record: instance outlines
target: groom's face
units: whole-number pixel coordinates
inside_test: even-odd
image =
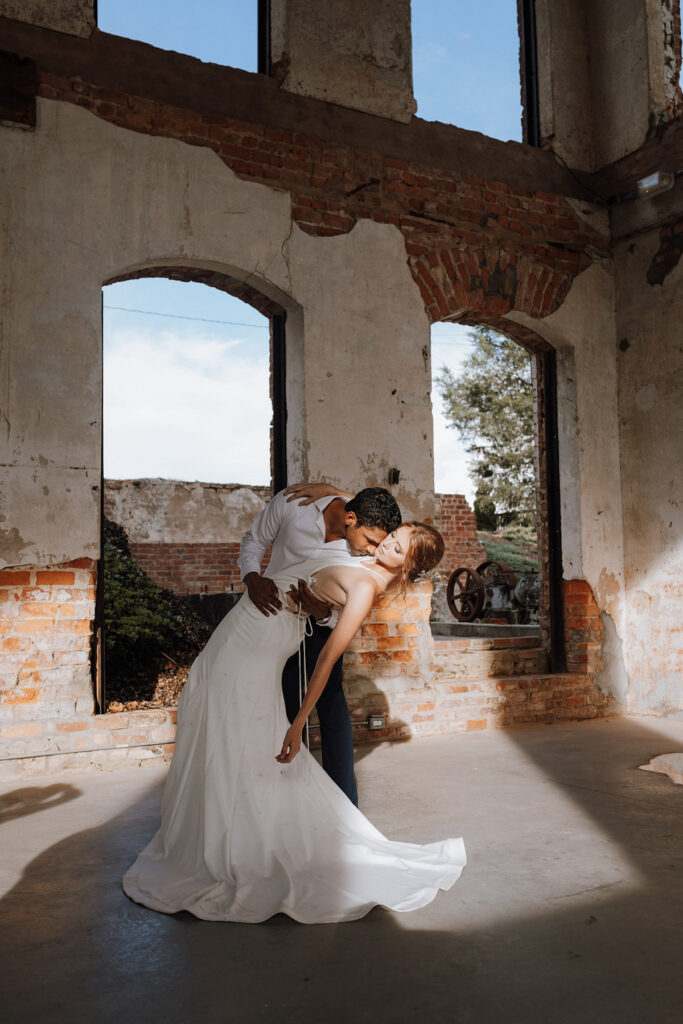
[[[345,531],[347,544],[352,554],[357,556],[374,555],[378,544],[387,536],[386,531],[378,527],[367,526],[358,524],[355,513],[350,512],[345,516]]]

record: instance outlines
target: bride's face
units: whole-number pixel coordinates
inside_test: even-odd
[[[407,526],[402,526],[386,536],[376,549],[375,559],[388,569],[395,570],[400,569],[404,563],[408,549],[412,530]]]

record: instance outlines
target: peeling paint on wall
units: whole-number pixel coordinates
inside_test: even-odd
[[[16,526],[9,529],[0,527],[0,568],[2,567],[21,564],[22,558],[22,552],[32,544],[33,540],[25,540],[20,534]]]
[[[614,702],[614,710],[625,712],[628,704],[629,682],[624,659],[623,644],[619,637],[613,618],[607,612],[601,611],[601,618],[603,625],[602,658],[604,668],[596,674],[595,684],[601,691],[610,695]]]

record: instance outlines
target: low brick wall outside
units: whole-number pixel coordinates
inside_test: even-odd
[[[240,539],[191,541],[188,535],[188,540],[178,541],[143,540],[133,537],[129,538],[131,554],[146,574],[157,583],[179,595],[233,591],[242,592],[244,588],[237,562],[240,545]],[[485,547],[478,541],[475,516],[465,497],[458,494],[436,494],[433,524],[443,535],[446,547],[440,573],[445,578],[458,566],[476,566],[486,559]],[[107,481],[107,514],[117,521],[117,507],[111,497],[122,489],[122,481]],[[202,485],[210,496],[221,489],[219,485]],[[137,491],[129,489],[125,500],[129,504],[138,496]],[[268,564],[269,552],[265,553],[262,569]],[[225,490],[234,489],[236,485],[226,485]],[[258,488],[251,489],[244,485],[244,489],[258,492]],[[175,523],[168,523],[172,527],[178,528]]]
[[[215,594],[230,591],[243,592],[245,588],[241,580],[241,575],[237,562],[240,546],[239,542],[223,543],[148,543],[131,541],[130,546],[131,554],[142,570],[155,582],[179,595],[187,595],[204,593]],[[267,566],[269,559],[268,551],[262,563],[262,570]]]
[[[446,550],[440,568],[441,575],[448,575],[456,568],[465,566],[474,568],[486,560],[486,551],[484,546],[477,538],[477,529],[475,515],[463,494],[435,494],[435,511],[433,523],[443,536]]]

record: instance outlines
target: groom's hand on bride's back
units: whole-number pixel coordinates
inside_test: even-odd
[[[273,580],[262,576],[255,572],[246,575],[244,579],[249,597],[254,605],[266,616],[277,613],[282,607],[277,588]]]

